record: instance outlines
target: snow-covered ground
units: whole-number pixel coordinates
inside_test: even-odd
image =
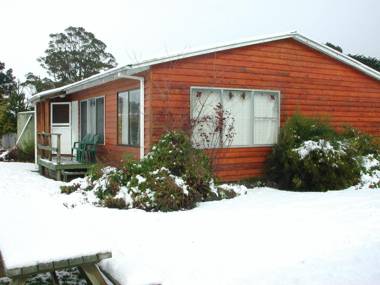
[[[37,261],[41,262],[67,255],[75,255],[110,249],[114,257],[101,263],[102,268],[110,273],[122,284],[216,284],[220,285],[227,284],[380,284],[380,189],[352,189],[322,193],[300,193],[280,191],[267,188],[252,189],[246,194],[230,200],[203,203],[193,210],[167,213],[150,213],[139,210],[118,210],[83,206],[70,209],[63,206],[68,196],[59,193],[59,183],[42,177],[35,173],[33,164],[11,163],[0,163],[0,247],[7,266],[12,266],[32,264]]]

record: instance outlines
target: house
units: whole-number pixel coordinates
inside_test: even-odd
[[[194,100],[199,94],[206,94],[211,103],[220,103],[234,118],[234,130],[236,134],[228,147],[217,149],[216,174],[225,181],[237,180],[262,174],[264,162],[277,138],[280,126],[297,110],[306,115],[315,116],[328,116],[334,126],[347,124],[377,136],[380,136],[380,73],[345,55],[295,32],[231,43],[140,62],[115,68],[69,85],[35,94],[31,99],[36,111],[37,132],[61,133],[61,152],[69,155],[73,143],[88,133],[97,134],[102,138],[97,152],[100,160],[112,164],[117,164],[127,152],[140,159],[168,128],[188,128],[196,108]],[[212,108],[205,108],[204,112],[209,112]]]

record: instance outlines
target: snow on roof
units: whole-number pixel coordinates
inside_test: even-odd
[[[119,74],[125,72],[129,75],[133,75],[146,70],[151,66],[163,63],[201,55],[221,51],[247,46],[291,38],[340,61],[380,81],[380,72],[379,72],[348,56],[325,45],[317,42],[295,31],[286,33],[267,35],[268,36],[255,37],[242,40],[215,45],[194,49],[190,49],[178,53],[132,63],[123,66],[110,69],[87,78],[61,87],[44,91],[36,94],[31,98],[31,102],[35,102],[42,98],[50,96],[55,96],[62,93],[68,94],[92,87],[113,80],[120,79]]]

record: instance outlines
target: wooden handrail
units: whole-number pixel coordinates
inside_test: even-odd
[[[57,164],[61,164],[61,134],[57,133],[38,132],[40,133],[37,133],[38,139],[37,148],[39,157],[46,158],[50,161],[52,160],[52,152],[55,151],[57,155]],[[57,147],[53,147],[52,144],[52,136],[57,136]]]

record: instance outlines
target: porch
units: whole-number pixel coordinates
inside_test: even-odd
[[[62,134],[58,133],[51,133],[41,132],[37,134],[37,162],[40,174],[45,176],[51,178],[55,179],[59,181],[67,181],[69,177],[84,176],[89,168],[95,163],[87,161],[78,161],[74,155],[62,155],[61,150],[61,138]]]

